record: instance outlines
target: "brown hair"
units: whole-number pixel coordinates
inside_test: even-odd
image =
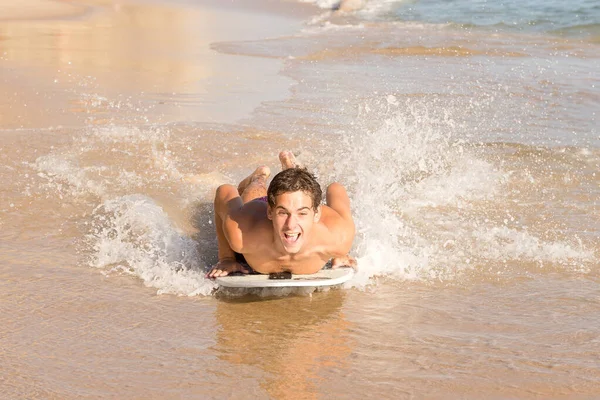
[[[309,195],[312,200],[312,208],[316,211],[322,200],[322,190],[314,175],[309,172],[304,168],[294,167],[282,171],[275,176],[268,187],[267,195],[268,203],[271,207],[275,207],[275,200],[278,195],[286,193],[301,191]]]

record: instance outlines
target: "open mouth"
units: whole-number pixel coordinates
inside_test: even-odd
[[[299,233],[284,233],[284,237],[286,242],[290,244],[295,244],[298,240],[301,234]]]

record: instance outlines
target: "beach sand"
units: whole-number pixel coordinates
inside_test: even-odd
[[[226,55],[212,50],[210,44],[229,40],[262,39],[296,31],[311,7],[249,1],[223,7],[216,0],[189,6],[146,2],[102,1],[63,2],[30,0],[18,4],[7,0],[0,2],[0,156],[3,166],[41,161],[40,157],[86,137],[80,132],[104,126],[143,126],[156,122],[231,124],[250,115],[258,103],[287,97],[292,80],[279,75],[282,60]],[[210,299],[186,300],[176,297],[157,297],[137,280],[111,278],[112,289],[104,290],[107,278],[94,269],[80,266],[83,261],[76,242],[81,237],[80,228],[68,221],[67,213],[89,214],[91,203],[38,193],[24,203],[19,202],[25,192],[16,180],[34,178],[4,166],[0,172],[2,182],[0,232],[0,300],[1,306],[0,397],[62,399],[87,397],[158,398],[193,397],[209,398],[230,397],[232,390],[219,373],[220,360],[202,361],[202,347],[211,346],[215,303]],[[185,360],[172,359],[173,354],[155,357],[157,349],[182,334],[193,339],[178,350]],[[163,188],[155,191],[156,198],[164,198],[163,208],[173,210],[173,219],[189,227],[189,217]],[[113,155],[109,141],[103,145],[87,153],[92,163]],[[159,129],[151,140],[149,152],[164,151]],[[218,160],[213,164],[199,164],[193,172],[212,171]],[[193,150],[210,154],[208,141],[202,141]],[[131,152],[140,153],[145,141],[132,143]],[[66,179],[77,179],[77,173],[64,170]],[[124,156],[122,166],[138,167]],[[169,379],[161,379],[163,367],[168,370]],[[80,183],[87,188],[91,184],[85,177]],[[201,326],[188,323],[191,315]],[[170,307],[178,309],[174,320]],[[199,131],[193,128],[187,135],[194,135]],[[129,184],[138,179],[129,175]]]
[[[330,11],[291,1],[257,0],[104,1],[100,0],[0,2],[0,398],[81,399],[273,398],[277,399],[358,398],[595,398],[600,391],[600,298],[598,294],[598,163],[600,159],[592,114],[597,108],[597,48],[585,43],[558,43],[552,38],[516,34],[496,35],[417,23],[351,22],[351,13],[336,15],[339,26],[330,21]],[[349,288],[313,292],[261,291],[242,296],[218,289],[204,274],[217,257],[211,202],[218,184],[237,182],[260,164],[279,170],[277,152],[289,148],[318,175],[322,186],[336,179],[348,186],[358,230],[354,250],[360,267]]]
[[[3,83],[0,94],[0,122],[4,128],[25,128],[80,124],[93,119],[97,123],[112,117],[103,103],[104,97],[123,103],[119,113],[123,113],[128,100],[133,96],[141,100],[141,106],[152,107],[152,111],[146,114],[150,122],[187,121],[231,122],[248,115],[261,101],[285,98],[292,80],[278,75],[282,61],[221,54],[211,49],[211,44],[225,41],[274,37],[292,33],[311,7],[292,4],[286,8],[279,2],[240,2],[230,7],[219,6],[219,2],[207,1],[196,6],[166,5],[161,3],[89,1],[82,2],[28,1],[25,7],[18,7],[8,1],[3,1],[0,6],[3,23],[0,28],[0,52]],[[73,98],[73,85],[81,88],[88,87],[95,99]]]
[[[71,2],[67,2],[58,0],[24,0],[17,2],[6,0],[0,1],[0,21],[21,20],[28,21],[38,19],[49,20],[61,18],[70,18],[83,15],[89,8],[84,4],[79,4]]]

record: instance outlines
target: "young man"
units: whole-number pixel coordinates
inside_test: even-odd
[[[266,182],[270,174],[269,168],[264,166],[258,168],[235,188],[231,185],[221,185],[217,190],[214,203],[215,219],[219,251],[219,261],[206,275],[211,278],[222,276],[238,271],[250,273],[249,265],[256,272],[264,274],[287,271],[297,274],[311,274],[320,270],[326,262],[333,258],[332,264],[334,268],[344,265],[356,267],[356,261],[347,255],[351,247],[355,232],[348,196],[344,187],[338,183],[332,183],[326,190],[326,205],[321,205],[322,192],[313,175],[297,166],[292,152],[283,151],[279,156],[283,171],[276,175],[267,190]]]

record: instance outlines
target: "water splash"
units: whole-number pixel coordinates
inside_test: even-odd
[[[373,277],[386,276],[397,279],[441,280],[454,279],[463,272],[493,265],[492,274],[506,265],[507,260],[539,265],[550,264],[566,269],[585,271],[581,266],[594,260],[593,253],[576,241],[546,241],[530,232],[513,218],[504,218],[496,211],[512,207],[504,191],[512,176],[484,157],[483,149],[462,139],[465,127],[460,121],[460,109],[447,104],[411,99],[400,102],[394,95],[363,105],[353,131],[346,134],[343,145],[336,155],[337,160],[331,178],[345,182],[349,188],[357,230],[354,251],[359,263],[359,272],[353,280],[354,287],[364,287],[373,282]]]
[[[106,201],[95,210],[90,233],[87,238],[92,250],[92,256],[89,262],[90,266],[104,269],[109,273],[115,272],[130,274],[141,278],[146,286],[157,288],[159,294],[168,293],[180,295],[210,295],[217,285],[204,277],[207,265],[197,247],[197,243],[189,237],[179,232],[172,224],[166,213],[151,198],[140,195],[129,195]]]

